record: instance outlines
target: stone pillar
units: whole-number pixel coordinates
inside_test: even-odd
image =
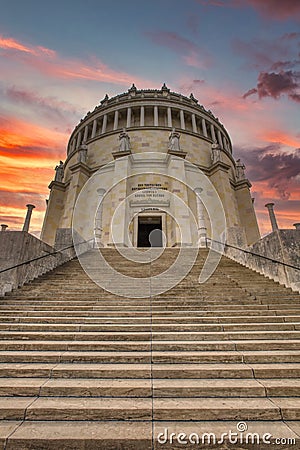
[[[216,141],[215,129],[214,128],[213,124],[210,124],[211,134],[213,142],[214,141]]]
[[[264,206],[268,209],[271,224],[272,228],[272,231],[274,231],[278,230],[278,226],[275,215],[273,207],[274,207],[274,203],[269,203]]]
[[[6,230],[8,227],[9,226],[5,224],[1,224],[1,232],[7,231]]]
[[[300,223],[296,223],[292,225],[296,228],[296,230],[300,231]]]
[[[181,129],[185,129],[185,125],[184,112],[183,110],[180,110],[180,119]]]
[[[106,132],[107,122],[107,115],[106,113],[103,117],[102,127],[101,134],[104,134]]]
[[[168,107],[167,110],[167,119],[168,127],[172,128],[172,116],[171,107]]]
[[[144,115],[145,111],[144,106],[141,106],[140,111],[140,126],[143,127],[144,125]]]
[[[119,113],[118,110],[116,110],[114,116],[114,121],[113,130],[117,130],[118,126]]]
[[[71,147],[73,152],[76,148],[76,141],[75,137],[72,141],[72,146]]]
[[[127,109],[127,121],[126,128],[132,127],[131,126],[131,109],[129,106]]]
[[[221,134],[220,130],[217,130],[218,142],[221,148],[223,148],[223,143]]]
[[[203,135],[206,137],[208,137],[207,129],[206,127],[206,123],[204,118],[202,118],[202,125]]]
[[[102,230],[103,232],[102,223],[103,202],[104,193],[105,195],[105,190],[101,188],[97,189],[97,191],[99,196],[98,203],[98,208],[96,214],[95,223],[94,234],[96,243],[98,247],[103,247],[102,238]]]
[[[154,106],[154,126],[158,126],[158,106]]]
[[[192,117],[192,128],[194,133],[197,133],[198,132],[196,123],[196,119],[195,114],[192,114],[191,119]]]
[[[97,126],[97,119],[94,119],[93,124],[92,130],[92,134],[91,137],[94,138],[96,134]]]
[[[88,138],[88,126],[85,126],[84,131],[83,143],[84,142],[86,142]]]
[[[200,195],[202,191],[202,188],[196,188],[195,191],[196,195],[197,209],[198,232],[198,246],[201,247],[206,247],[207,245],[207,230],[205,222],[204,211],[204,206],[201,199]]]
[[[29,227],[31,218],[32,212],[36,205],[28,204],[25,206],[27,207],[27,211],[22,231],[26,231],[27,232],[29,231]]]
[[[82,135],[80,130],[77,136],[77,144],[76,145],[78,149],[81,143],[81,137]]]

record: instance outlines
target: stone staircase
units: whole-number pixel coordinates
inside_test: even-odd
[[[212,277],[204,284],[198,284],[198,277],[208,252],[200,250],[196,263],[187,277],[177,286],[161,295],[152,296],[151,281],[177,258],[178,249],[166,249],[162,256],[152,263],[141,264],[128,261],[112,249],[103,249],[102,253],[110,264],[126,275],[149,279],[149,296],[142,298],[123,298],[105,291],[92,282],[75,259],[0,299],[0,439],[0,449],[57,449],[88,450],[209,448],[230,449],[271,448],[267,441],[276,442],[276,449],[300,448],[300,295],[224,257]],[[247,433],[258,433],[260,444],[253,444]],[[221,438],[222,432],[238,433],[238,445],[235,436]],[[94,252],[87,255],[93,261]],[[190,250],[185,250],[186,261]]]

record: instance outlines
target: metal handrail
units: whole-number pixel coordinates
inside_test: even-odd
[[[0,274],[13,269],[20,267],[24,265],[30,264],[30,263],[47,257],[52,256],[74,247],[74,244],[71,245],[66,247],[59,250],[54,251],[54,252],[43,255],[17,264],[8,268],[7,268],[0,270]],[[95,240],[93,239],[91,239],[87,241],[83,241],[75,245],[79,245],[84,244]]]
[[[232,248],[243,252],[250,255],[259,257],[265,259],[274,263],[280,264],[286,267],[288,267],[296,270],[300,270],[300,267],[289,264],[272,258],[259,254],[237,247],[236,246],[225,243],[211,239],[212,238],[207,238],[207,242],[209,239],[209,241],[217,243],[229,248]]]

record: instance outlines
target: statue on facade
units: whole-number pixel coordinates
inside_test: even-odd
[[[87,152],[88,148],[85,141],[84,141],[79,148],[78,153],[78,162],[81,163],[86,163],[87,159]]]
[[[127,132],[126,133],[126,128],[123,128],[122,131],[119,136],[119,140],[120,142],[119,147],[119,151],[122,152],[126,152],[130,151],[130,138]]]
[[[211,147],[211,161],[213,165],[221,160],[221,149],[219,145],[215,139]]]
[[[238,181],[241,180],[245,179],[245,166],[241,161],[239,158],[236,162],[236,178]]]
[[[180,148],[179,140],[180,138],[180,133],[176,132],[175,128],[173,128],[171,134],[170,132],[169,139],[168,150],[177,151],[181,151]]]
[[[63,181],[64,173],[63,163],[64,162],[60,161],[59,166],[58,164],[55,168],[56,173],[55,176],[55,181],[61,182]]]

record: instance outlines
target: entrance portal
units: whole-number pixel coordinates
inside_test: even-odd
[[[137,247],[163,247],[162,230],[162,216],[142,216],[138,218],[138,234]]]

